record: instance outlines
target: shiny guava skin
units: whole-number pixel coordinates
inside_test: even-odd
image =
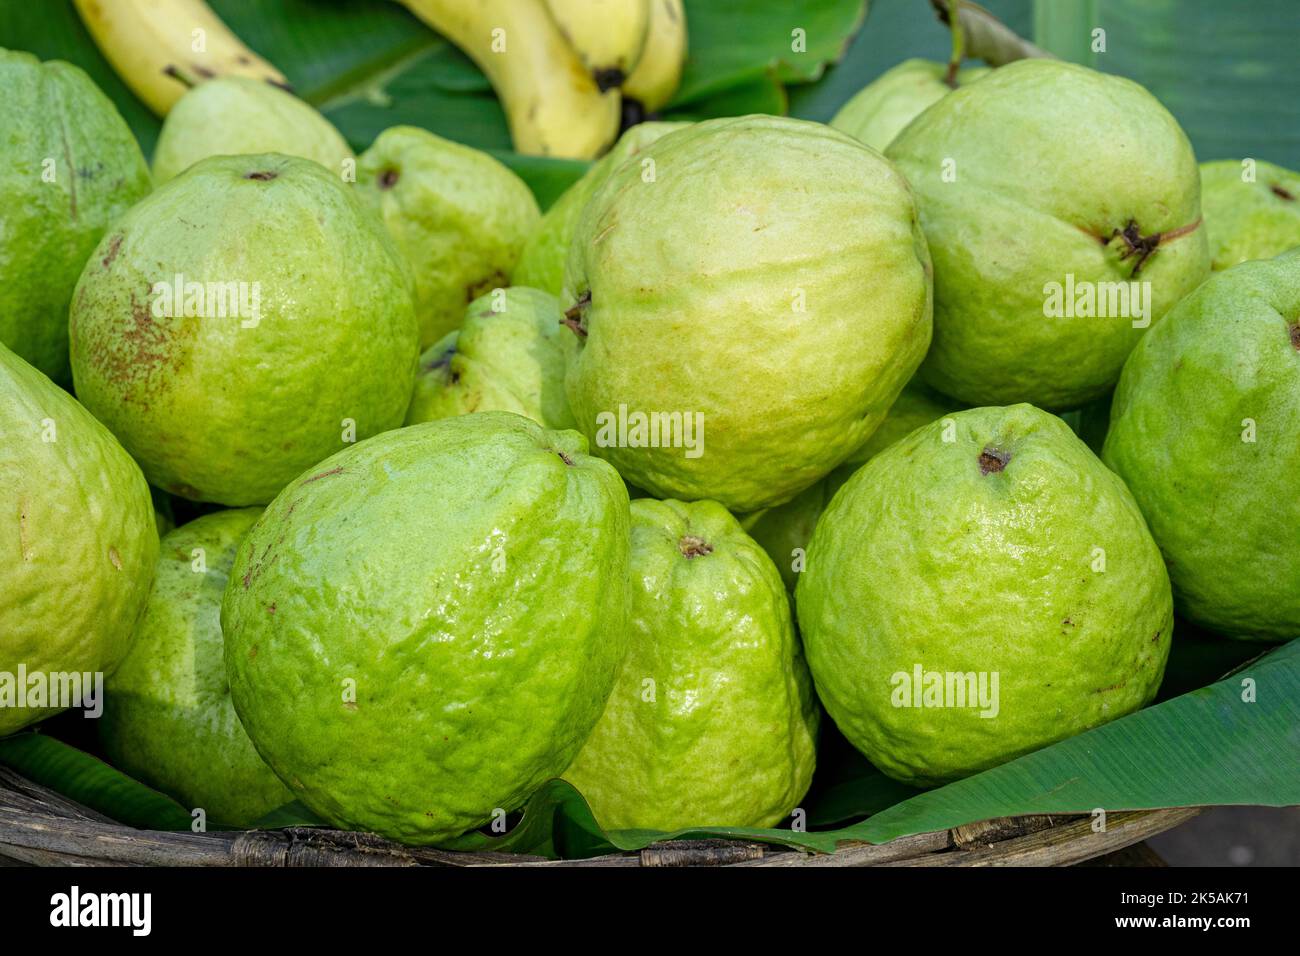
[[[459,326],[468,303],[497,287],[507,287],[525,241],[539,223],[541,214],[531,190],[515,173],[490,155],[415,127],[399,126],[384,130],[358,161],[357,188],[367,204],[379,214],[414,273],[421,348],[428,347]]]
[[[68,351],[68,306],[81,269],[109,223],[151,190],[149,171],[133,135],[113,105],[81,69],[59,60],[42,63],[30,54],[0,49],[0,87],[4,92],[4,131],[0,139],[0,205],[4,216],[0,231],[0,341],[62,386],[70,382]]]
[[[113,765],[192,808],[202,808],[211,821],[246,827],[294,798],[258,755],[234,712],[225,671],[220,616],[221,602],[238,545],[261,513],[259,508],[220,511],[203,516],[167,534],[162,540],[156,580],[130,651],[106,686],[107,700],[98,728],[105,752]]]
[[[766,554],[722,506],[709,500],[692,503],[639,499],[631,503],[629,651],[599,723],[564,776],[580,790],[604,829],[677,829],[703,825],[771,827],[786,819],[807,791],[813,774],[819,711],[779,574]]]
[[[645,122],[629,127],[606,155],[594,163],[581,178],[565,191],[546,212],[524,245],[512,278],[516,284],[538,288],[559,296],[563,287],[563,275],[569,248],[581,212],[593,194],[619,165],[664,135],[691,125],[684,122]]]
[[[904,388],[890,409],[885,419],[864,445],[843,464],[788,502],[770,509],[758,516],[747,528],[750,535],[761,544],[774,561],[788,590],[793,593],[800,573],[805,565],[806,551],[817,521],[836,491],[864,462],[914,430],[966,406],[931,389],[914,377]]]
[[[0,674],[10,675],[9,681],[0,681],[0,737],[57,712],[59,708],[37,707],[29,697],[25,709],[5,696],[15,691],[20,665],[28,675],[67,672],[111,674],[127,652],[153,580],[158,553],[158,538],[149,491],[140,470],[109,432],[66,392],[9,350],[0,345],[0,552]]]
[[[373,831],[405,842],[427,844],[450,838],[521,805],[532,791],[567,768],[600,716],[626,650],[629,526],[627,491],[611,466],[587,455],[585,441],[576,431],[552,432],[509,412],[486,412],[417,425],[379,435],[321,463],[283,490],[240,547],[223,605],[226,663],[236,710],[259,752],[303,803],[334,826]]]
[[[389,236],[340,178],[311,160],[268,154],[214,157],[201,161],[129,211],[105,236],[78,283],[70,318],[74,380],[78,396],[138,460],[152,484],[186,498],[235,506],[264,504],[303,470],[355,440],[402,425],[418,361],[418,335],[407,272]],[[168,310],[158,284],[173,286],[177,275],[192,283],[242,283],[249,302],[220,316],[218,297],[188,302],[211,314],[185,316],[179,306]],[[260,316],[249,314],[256,289]]]
[[[471,303],[461,326],[422,354],[406,425],[480,411],[507,411],[523,415],[550,429],[572,429],[576,427],[564,391],[566,355],[577,347],[573,334],[563,326],[563,315],[554,296],[540,290],[518,286],[489,293]]]
[[[904,61],[883,73],[846,102],[829,122],[831,126],[882,152],[897,135],[918,115],[953,89],[944,81],[949,64],[914,58]],[[958,70],[956,80],[958,87],[965,86],[990,72],[988,67],[971,67]]]
[[[334,126],[312,107],[289,92],[268,83],[247,77],[221,76],[201,83],[186,92],[176,103],[163,122],[153,156],[152,171],[157,186],[167,182],[199,160],[216,155],[258,154],[274,152],[314,160],[339,177],[344,173],[344,162],[355,158],[350,147]]]
[[[1208,274],[1209,258],[1199,201],[1199,174],[1190,144],[1174,118],[1146,90],[1131,81],[1056,60],[1036,59],[1013,62],[936,102],[899,134],[886,151],[914,188],[934,264],[934,342],[921,371],[927,384],[975,406],[1028,402],[1048,410],[1068,410],[1102,397],[1114,386],[1125,358],[1142,335],[1142,317],[1051,314],[1050,283],[1066,288],[1072,275],[1076,299],[1090,287],[1108,301],[1114,288],[1096,283],[1150,282],[1150,322],[1155,322]]]
[[[930,261],[910,189],[900,174],[875,151],[824,125],[774,116],[748,116],[704,121],[660,138],[639,154],[654,161],[655,177],[645,182],[640,162],[625,162],[612,173],[583,211],[570,251],[561,306],[573,310],[580,346],[566,373],[566,389],[578,427],[627,480],[661,498],[714,499],[735,512],[756,511],[788,500],[833,469],[867,440],[921,360],[931,337]],[[629,414],[704,416],[702,454],[688,458],[679,438],[675,447],[621,447],[610,438],[621,409]]]
[[[1201,164],[1202,206],[1213,271],[1222,270],[1247,260],[1272,258],[1300,244],[1300,174],[1264,161],[1252,160],[1254,181],[1243,181],[1244,171],[1242,161],[1223,160]]]
[[[800,629],[819,696],[841,732],[882,772],[905,783],[929,786],[966,776],[1127,714],[1151,701],[1161,682],[1173,627],[1171,591],[1163,560],[1131,495],[1058,417],[1026,405],[963,410],[917,430],[868,461],[837,493],[816,527],[796,594]],[[983,717],[979,706],[899,706],[913,697],[899,675],[910,679],[918,665],[924,673],[998,675],[997,716]]]
[[[1300,468],[1300,258],[1299,249],[1270,260],[1246,262],[1216,274],[1182,302],[1130,357],[1115,393],[1103,458],[1130,486],[1167,561],[1179,613],[1195,623],[1230,636],[1249,640],[1282,641],[1300,636],[1300,502],[1292,487]]]

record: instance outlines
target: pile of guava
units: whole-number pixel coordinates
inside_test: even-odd
[[[224,826],[251,827],[294,800],[324,823],[422,845],[505,831],[532,795],[555,778],[569,781],[606,831],[797,826],[831,724],[884,775],[915,786],[941,786],[1129,714],[1155,699],[1180,620],[1240,641],[1284,642],[1300,629],[1300,175],[1260,161],[1199,163],[1175,118],[1133,81],[1042,58],[945,77],[942,65],[908,60],[847,102],[830,125],[763,114],[635,126],[544,212],[523,179],[495,157],[406,124],[355,144],[293,93],[249,79],[209,79],[183,95],[165,122],[150,168],[117,109],[78,67],[0,50],[8,125],[0,149],[0,736],[83,706],[64,692],[67,674],[105,683],[95,740],[112,765]]]

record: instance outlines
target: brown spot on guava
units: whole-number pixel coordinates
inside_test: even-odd
[[[1275,183],[1270,185],[1270,190],[1281,199],[1288,201],[1295,201],[1295,195],[1280,185]]]
[[[712,554],[713,546],[697,536],[685,535],[679,539],[678,546],[680,553],[688,559],[693,559],[697,557]]]
[[[102,265],[104,269],[108,269],[119,253],[123,240],[123,234],[116,234],[110,241],[106,254],[102,260]]]
[[[1300,351],[1300,323],[1290,325],[1289,332],[1290,342],[1297,351]]]
[[[389,168],[382,171],[377,177],[377,186],[382,190],[387,190],[395,186],[400,178],[400,172],[395,169]]]
[[[562,451],[557,451],[557,455],[562,459],[566,466],[574,466],[574,460]]]
[[[259,646],[255,644],[250,647],[247,655],[250,661],[255,659],[258,654]]]
[[[343,706],[350,711],[355,712],[358,708],[357,703],[352,701],[344,701]]]
[[[278,175],[276,172],[267,170],[259,170],[246,173],[243,178],[256,181],[270,181],[275,179]]]
[[[498,288],[506,288],[509,283],[508,277],[500,271],[496,271],[466,287],[466,304],[470,303],[486,293]]]
[[[580,294],[575,304],[565,311],[561,324],[567,327],[581,338],[585,338],[588,334],[584,323],[585,313],[592,300],[591,290],[586,290]]]
[[[303,481],[303,484],[314,482],[325,477],[341,473],[343,470],[342,466],[336,466],[335,468],[319,473],[308,478]]]
[[[1010,453],[992,446],[986,446],[981,453],[978,460],[980,471],[982,475],[1002,472],[1011,459]]]
[[[117,570],[122,570],[122,563],[120,555],[118,551],[114,546],[110,546],[108,550],[108,556],[110,561]]]
[[[273,615],[276,613],[277,607],[276,603],[272,601],[272,603],[268,605],[266,609],[268,613]]]

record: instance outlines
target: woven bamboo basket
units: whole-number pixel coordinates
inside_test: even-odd
[[[728,840],[669,841],[637,851],[564,862],[510,853],[468,853],[402,846],[371,834],[312,828],[199,833],[140,830],[122,825],[0,766],[0,857],[36,865],[120,866],[124,865],[300,867],[438,866],[611,867],[738,866],[925,866],[1072,865],[1116,852],[1183,823],[1200,812],[1194,808],[1109,813],[1104,832],[1095,832],[1089,815],[1029,816],[992,820],[897,839],[884,844],[846,843],[833,854],[813,854],[783,847]]]

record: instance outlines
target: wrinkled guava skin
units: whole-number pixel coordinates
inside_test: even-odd
[[[819,710],[779,575],[765,553],[726,510],[711,500],[691,503],[638,499],[631,504],[629,651],[602,718],[564,776],[582,792],[601,826],[607,829],[649,828],[665,831],[700,825],[771,827],[786,819],[806,792],[813,775]]]
[[[974,406],[1028,402],[1049,410],[1071,410],[1103,396],[1114,386],[1125,358],[1142,335],[1145,319],[1116,299],[1109,316],[1050,314],[1049,284],[1074,282],[1075,298],[1088,287],[1110,302],[1109,283],[1150,283],[1150,322],[1155,322],[1208,274],[1209,258],[1199,201],[1199,174],[1190,144],[1174,118],[1146,90],[1131,81],[1055,60],[1033,59],[1014,62],[939,100],[899,134],[886,151],[914,187],[934,264],[934,342],[921,371],[926,383]]]
[[[265,503],[302,471],[346,445],[354,422],[356,440],[401,425],[409,402],[418,358],[417,331],[407,273],[389,236],[339,177],[307,159],[270,155],[209,157],[138,204],[107,233],[81,276],[71,311],[72,365],[78,396],[138,460],[152,484],[182,497],[237,506]],[[183,302],[169,309],[157,283],[173,286],[177,275],[192,283],[240,283],[248,303],[229,297],[222,317],[218,295],[204,296],[202,315],[184,315]]]
[[[817,521],[836,491],[864,462],[916,429],[964,407],[961,403],[939,394],[914,377],[903,389],[884,420],[864,445],[843,464],[788,502],[768,510],[756,518],[747,529],[773,559],[789,591],[793,592],[806,558],[806,551]]]
[[[152,170],[155,184],[162,185],[201,159],[216,155],[259,154],[273,152],[314,160],[334,174],[342,177],[344,161],[356,158],[339,131],[315,109],[292,94],[268,83],[247,77],[223,76],[201,83],[181,96],[164,120],[153,156]]]
[[[0,671],[16,682],[20,665],[30,675],[66,672],[111,674],[127,653],[153,579],[159,547],[149,490],[139,468],[106,429],[64,391],[9,350],[0,345],[0,496]],[[29,697],[26,708],[0,697],[0,737],[50,715],[62,708],[37,707]]]
[[[450,838],[520,806],[532,791],[567,767],[599,718],[626,650],[629,520],[626,490],[611,466],[585,454],[585,442],[577,432],[551,432],[515,414],[488,411],[417,425],[377,436],[329,459],[295,481],[273,502],[239,549],[222,610],[227,669],[236,710],[259,752],[304,804],[332,824],[423,845]]]
[[[661,498],[714,499],[735,512],[756,511],[788,500],[838,465],[870,436],[920,361],[929,343],[931,320],[930,264],[910,189],[900,174],[874,151],[823,125],[768,115],[708,120],[663,136],[640,153],[655,163],[655,178],[646,182],[636,161],[619,166],[584,209],[571,248],[561,305],[573,309],[581,347],[567,369],[566,388],[577,425],[627,480]],[[605,427],[621,413],[703,416],[702,454],[692,458],[673,435],[664,447],[619,447]]]
[[[1254,181],[1243,181],[1244,172],[1242,161],[1224,160],[1201,164],[1202,205],[1213,270],[1222,270],[1247,260],[1271,258],[1300,245],[1300,174],[1264,161],[1251,160]]]
[[[848,100],[832,118],[829,125],[882,152],[914,118],[953,89],[945,81],[948,64],[913,58],[905,61],[886,71]],[[990,72],[988,67],[971,67],[958,70],[956,80],[958,87],[965,86]]]
[[[1270,260],[1246,262],[1216,274],[1180,304],[1139,347],[1127,363],[1114,397],[1103,460],[1127,482],[1166,558],[1179,613],[1193,622],[1236,638],[1278,642],[1300,636],[1300,502],[1293,490],[1300,456],[1300,250]]]
[[[423,353],[406,421],[407,425],[481,411],[512,411],[549,428],[572,430],[575,426],[564,391],[566,355],[577,347],[573,334],[563,326],[563,315],[554,296],[539,290],[519,286],[486,294],[469,305],[461,327]]]
[[[385,130],[358,160],[357,187],[367,204],[379,214],[414,274],[421,349],[435,343],[460,325],[467,304],[493,289],[508,286],[525,241],[539,223],[541,214],[531,190],[519,177],[492,156],[415,127],[401,126]]]
[[[549,208],[525,243],[512,278],[516,284],[538,288],[557,296],[562,292],[564,271],[570,244],[583,208],[595,192],[618,166],[664,135],[691,125],[683,122],[646,122],[631,126],[605,156],[600,159]]]
[[[883,772],[899,781],[929,786],[966,776],[1132,712],[1152,700],[1162,679],[1173,625],[1170,585],[1163,561],[1132,496],[1058,417],[1026,405],[963,410],[915,431],[873,458],[840,489],[816,527],[796,594],[800,629],[819,696],[844,736]],[[918,665],[925,672],[998,676],[995,709],[949,700],[946,706],[901,706],[913,698],[907,685]]]
[[[4,92],[4,132],[0,139],[0,207],[4,211],[0,232],[0,341],[62,386],[70,381],[68,350],[68,306],[81,269],[109,223],[151,190],[148,168],[133,135],[111,102],[79,67],[60,61],[42,63],[30,54],[0,49],[0,87]]]
[[[98,727],[106,754],[116,767],[192,808],[203,808],[210,820],[236,826],[249,826],[276,808],[292,801],[293,797],[255,751],[234,710],[225,671],[220,616],[221,602],[237,547],[260,513],[258,508],[219,511],[200,517],[163,537],[156,579],[130,652],[107,684],[107,702]]]

